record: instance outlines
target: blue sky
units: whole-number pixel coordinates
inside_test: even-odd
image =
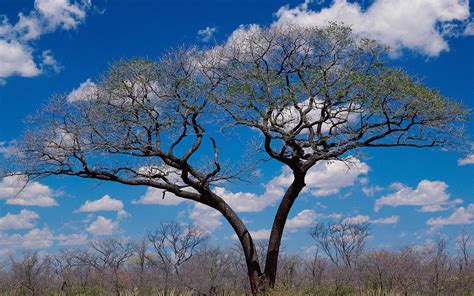
[[[418,1],[403,0],[345,1],[341,0],[308,2],[271,0],[145,1],[85,1],[55,0],[17,1],[2,0],[0,6],[0,153],[8,155],[10,142],[20,136],[24,128],[23,120],[42,106],[53,93],[81,92],[89,84],[115,60],[136,56],[157,58],[167,49],[184,44],[194,44],[210,47],[217,42],[224,42],[236,29],[245,30],[248,24],[264,26],[294,22],[299,24],[324,25],[334,20],[351,24],[355,32],[391,45],[391,63],[423,79],[425,84],[474,108],[474,80],[474,29],[469,2],[460,0]],[[395,248],[408,244],[424,244],[442,234],[454,239],[464,225],[472,230],[474,221],[474,154],[462,155],[455,152],[423,149],[369,149],[364,157],[356,156],[358,167],[348,170],[337,163],[317,165],[307,178],[308,189],[303,193],[292,210],[283,242],[289,250],[301,251],[312,245],[307,229],[316,222],[343,219],[371,222],[371,248]],[[211,234],[213,242],[223,244],[235,243],[230,227],[214,211],[189,203],[171,199],[163,206],[160,194],[146,188],[130,187],[79,179],[54,177],[31,184],[19,195],[13,194],[19,183],[6,179],[0,180],[0,255],[16,250],[36,248],[46,250],[86,243],[90,240],[111,236],[135,238],[158,225],[161,220],[175,219],[199,225]],[[280,192],[284,189],[288,176],[278,163],[271,162],[260,166],[252,178],[255,182],[229,184],[217,190],[236,207],[258,239],[267,238]],[[245,136],[223,139],[221,151],[226,158],[238,159],[246,146]],[[467,123],[467,135],[472,140],[474,124]]]

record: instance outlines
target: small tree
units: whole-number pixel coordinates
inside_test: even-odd
[[[93,267],[103,279],[103,283],[109,283],[110,279],[112,282],[113,288],[115,295],[120,296],[123,289],[123,283],[120,275],[121,273],[121,269],[133,254],[133,247],[131,242],[122,242],[115,239],[107,239],[109,240],[96,241],[91,243],[89,256],[85,257],[86,263]]]
[[[12,263],[11,266],[14,279],[16,283],[17,292],[26,293],[33,296],[47,294],[48,283],[53,279],[53,271],[51,257],[45,255],[44,257],[37,252],[25,253],[20,259],[11,258]]]
[[[338,223],[329,223],[326,225],[319,223],[310,230],[310,234],[315,241],[319,249],[337,266],[345,266],[349,268],[353,267],[357,260],[363,252],[369,233],[367,223],[355,224],[342,221]]]
[[[174,221],[168,222],[161,222],[161,226],[155,230],[148,232],[147,236],[152,248],[152,254],[148,255],[148,260],[155,266],[162,270],[165,275],[165,291],[167,291],[169,281],[172,273],[179,277],[181,266],[189,260],[203,243],[207,240],[208,236],[202,232],[199,228],[191,226],[186,226]]]
[[[83,100],[68,101],[64,96],[57,96],[32,121],[33,125],[18,144],[18,159],[8,159],[10,175],[20,174],[32,177],[43,177],[51,175],[67,175],[114,182],[133,186],[144,185],[162,190],[163,198],[173,195],[203,204],[219,211],[232,227],[240,241],[245,257],[252,294],[275,284],[282,235],[289,212],[305,185],[305,175],[317,162],[325,160],[351,161],[348,153],[360,148],[405,146],[420,147],[446,146],[460,139],[460,129],[454,122],[467,119],[467,111],[463,106],[426,87],[402,71],[390,67],[385,60],[385,48],[370,40],[356,38],[347,27],[334,24],[324,28],[280,27],[241,29],[225,43],[207,50],[182,49],[171,52],[157,62],[140,59],[116,62]],[[261,151],[292,169],[294,179],[282,198],[275,216],[266,254],[265,266],[261,269],[252,238],[245,224],[228,203],[213,190],[214,184],[232,179],[239,175],[220,161],[218,145],[213,133],[222,126],[241,125],[261,132]]]

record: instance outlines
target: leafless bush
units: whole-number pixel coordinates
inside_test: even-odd
[[[209,295],[244,295],[248,290],[246,263],[238,244],[221,247],[206,244],[207,236],[194,227],[172,222],[163,222],[157,229],[135,241],[126,241],[114,239],[96,241],[80,249],[65,250],[50,254],[31,252],[0,261],[0,295],[160,295],[164,294]],[[280,296],[292,293],[301,295],[472,295],[474,288],[474,276],[471,237],[466,228],[454,242],[441,237],[426,246],[409,246],[396,250],[364,250],[364,244],[368,234],[367,226],[359,224],[345,224],[340,222],[316,226],[310,233],[316,240],[317,247],[312,252],[296,253],[283,251],[279,257],[280,265],[277,276],[277,289],[281,290]],[[263,243],[256,246],[256,250],[266,250]]]
[[[11,257],[11,272],[13,288],[17,291],[33,296],[45,294],[47,290],[54,290],[54,281],[51,257],[47,255],[42,255],[36,251],[32,253],[28,253],[18,259]],[[53,283],[53,286],[50,284]]]

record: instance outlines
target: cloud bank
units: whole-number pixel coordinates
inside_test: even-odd
[[[362,36],[372,38],[390,46],[394,55],[399,54],[402,49],[410,49],[431,57],[438,56],[441,52],[450,50],[446,37],[452,36],[453,27],[465,26],[464,35],[470,35],[472,24],[468,25],[467,21],[470,15],[468,0],[435,0],[431,1],[411,0],[376,0],[365,9],[358,3],[345,0],[334,0],[330,6],[317,11],[311,10],[310,5],[311,1],[307,1],[293,8],[286,6],[282,7],[277,11],[275,25],[281,25],[294,24],[306,26],[327,26],[329,22],[341,22],[351,26],[354,32]]]

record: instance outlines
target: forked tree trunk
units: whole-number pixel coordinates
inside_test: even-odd
[[[299,175],[295,174],[293,182],[287,190],[276,213],[270,236],[266,258],[265,269],[263,273],[259,263],[254,243],[249,232],[242,221],[232,209],[219,197],[214,195],[215,199],[223,201],[210,205],[221,212],[226,219],[233,228],[238,237],[244,252],[247,267],[250,286],[252,294],[256,295],[274,287],[277,273],[278,259],[284,227],[290,211],[294,202],[305,185],[304,180],[304,174]]]
[[[283,232],[290,211],[294,202],[303,188],[305,187],[304,179],[304,175],[297,176],[296,174],[294,182],[290,186],[284,196],[276,213],[270,236],[266,258],[265,269],[263,273],[260,272],[260,267],[257,260],[257,266],[248,266],[250,283],[252,290],[252,294],[255,295],[262,293],[275,286],[277,271],[279,254]]]

